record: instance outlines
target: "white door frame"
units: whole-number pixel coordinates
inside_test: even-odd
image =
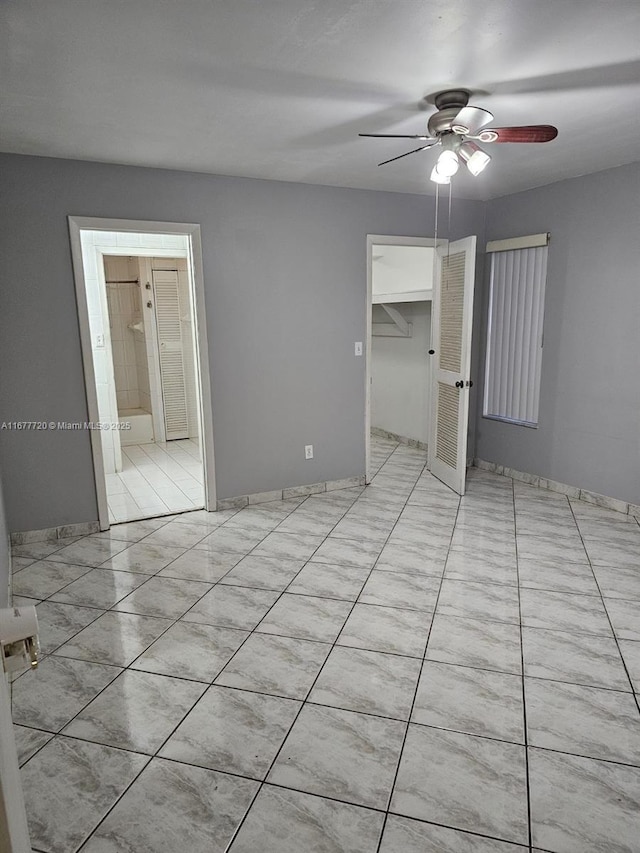
[[[437,241],[433,238],[367,234],[367,285],[366,308],[366,336],[365,359],[365,479],[366,484],[371,483],[370,458],[371,396],[371,361],[372,339],[372,276],[373,272],[372,251],[374,245],[401,246],[418,246],[434,248]],[[438,245],[444,244],[444,240],[437,240]]]
[[[199,224],[68,216],[77,302],[89,421],[99,423],[97,394],[80,234],[84,231],[99,231],[187,236],[189,250],[188,259],[192,274],[191,279],[196,349],[197,385],[199,392],[200,435],[204,474],[205,508],[209,511],[216,510],[216,492],[211,389],[207,332],[201,234]],[[90,430],[100,530],[107,530],[110,526],[102,446],[98,430]],[[157,248],[151,252],[147,249],[135,249],[136,256],[176,256],[178,250]],[[114,245],[113,250],[112,255],[121,253]],[[133,254],[129,248],[125,254]]]

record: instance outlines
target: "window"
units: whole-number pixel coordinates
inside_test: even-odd
[[[537,426],[543,337],[543,323],[548,244],[548,233],[510,240],[496,241],[487,244],[487,252],[491,254],[490,288],[483,413],[485,417],[533,427]]]

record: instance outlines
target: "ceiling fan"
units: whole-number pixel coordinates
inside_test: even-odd
[[[437,183],[448,184],[451,178],[457,171],[461,160],[472,175],[477,176],[492,159],[477,143],[539,143],[551,141],[559,134],[557,128],[550,125],[532,125],[513,127],[486,128],[494,117],[489,111],[468,104],[470,92],[464,89],[442,91],[433,97],[437,111],[429,119],[427,125],[428,135],[416,135],[360,133],[361,137],[416,139],[427,143],[408,152],[381,162],[381,166],[410,155],[437,146],[444,148],[431,172],[431,179]]]

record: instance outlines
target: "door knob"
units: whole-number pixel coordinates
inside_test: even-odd
[[[464,383],[461,379],[460,381],[456,381],[455,386],[458,388],[462,388],[464,387]]]
[[[473,387],[473,382],[474,381],[470,380],[466,382],[467,387]]]
[[[429,355],[431,355],[435,354],[435,350],[431,349],[428,352]]]

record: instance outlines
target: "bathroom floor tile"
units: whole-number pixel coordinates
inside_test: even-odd
[[[298,712],[301,703],[293,700],[213,685],[204,695],[160,751],[162,757],[258,779],[263,779]]]
[[[178,849],[192,853],[224,853],[235,831],[245,814],[258,787],[258,782],[210,770],[156,758],[153,759],[103,822],[83,849],[83,853],[114,853],[118,851],[152,851],[156,853],[175,853]]]
[[[309,641],[296,638],[253,633],[216,679],[216,684],[296,699],[304,699],[332,648],[329,644]]]
[[[451,827],[471,831],[522,844],[528,842],[528,824],[526,798],[525,750],[523,746],[422,726],[410,725],[391,802],[391,811],[410,817],[446,824]]]
[[[274,784],[356,804],[386,809],[406,725],[398,721],[326,707],[306,705],[294,725],[268,777],[268,781]]]

